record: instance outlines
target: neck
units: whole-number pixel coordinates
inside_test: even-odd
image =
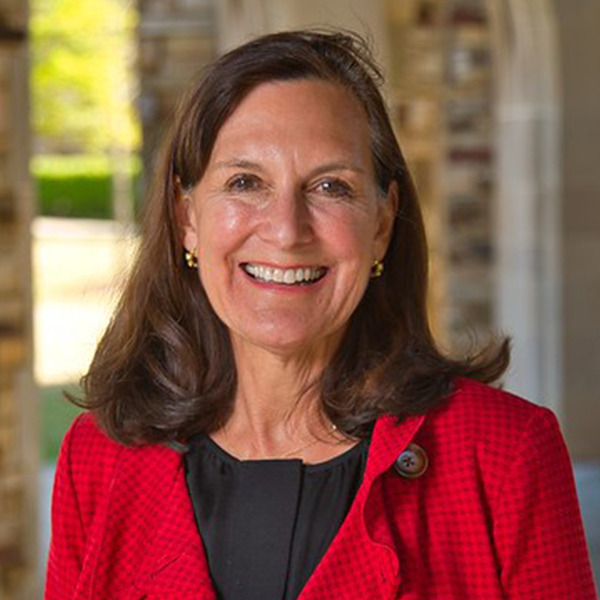
[[[276,353],[249,345],[239,340],[234,340],[233,345],[236,362],[238,385],[232,414],[223,428],[213,434],[214,439],[226,447],[233,454],[241,458],[283,457],[306,448],[309,443],[313,454],[319,442],[322,451],[322,445],[319,440],[326,444],[339,444],[341,438],[321,411],[318,380],[336,348],[333,344],[322,345],[318,351],[289,354]]]

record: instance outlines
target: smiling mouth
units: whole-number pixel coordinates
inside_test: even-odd
[[[243,263],[241,266],[244,271],[254,279],[267,283],[276,283],[286,285],[303,285],[312,284],[323,278],[327,271],[327,267],[301,267],[284,269],[250,263]]]

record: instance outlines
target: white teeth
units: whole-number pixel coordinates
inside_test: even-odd
[[[310,282],[320,278],[324,274],[325,269],[321,267],[315,268],[305,267],[307,268],[299,268],[281,269],[247,263],[242,266],[246,272],[255,278],[267,282],[284,283],[282,284],[291,285],[306,282]]]

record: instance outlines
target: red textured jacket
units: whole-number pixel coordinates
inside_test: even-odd
[[[449,401],[425,416],[412,417],[397,425],[392,417],[379,418],[373,434],[364,479],[348,515],[327,552],[301,594],[300,600],[457,599],[591,600],[596,598],[569,458],[553,413],[516,397],[475,382],[461,380]],[[57,471],[53,502],[53,526],[45,600],[215,600],[214,594],[184,475],[181,455],[166,447],[126,448],[108,439],[87,415],[79,418],[65,437]],[[423,475],[412,479],[402,476],[393,464],[411,441],[426,451],[430,465]]]

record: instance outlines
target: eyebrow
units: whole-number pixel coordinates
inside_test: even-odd
[[[222,161],[215,163],[215,168],[222,169],[236,168],[263,171],[264,169],[259,163],[244,159],[240,159],[234,158],[234,159]],[[366,171],[361,167],[342,162],[331,162],[318,167],[313,171],[313,175],[318,175],[325,172],[334,171],[350,171],[362,174]]]
[[[215,168],[221,169],[226,168],[237,168],[246,169],[263,170],[260,164],[255,162],[243,159],[237,159],[235,158],[230,160],[222,161],[215,163]]]
[[[363,168],[346,163],[342,162],[331,162],[318,167],[314,170],[313,174],[317,175],[325,172],[334,171],[350,171],[362,174],[365,172]]]

